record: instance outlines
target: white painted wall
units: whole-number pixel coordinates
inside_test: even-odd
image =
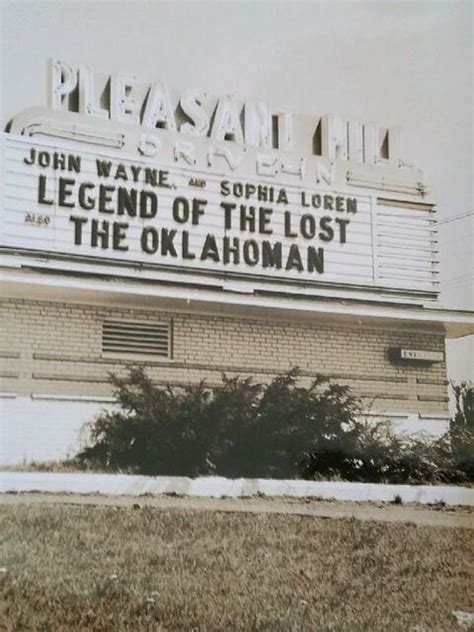
[[[101,402],[56,400],[38,400],[28,397],[0,398],[0,465],[14,465],[34,461],[55,461],[71,456],[78,450],[85,435],[81,430],[86,422],[92,419],[107,405]]]
[[[436,418],[430,417],[422,417],[415,414],[406,416],[385,414],[384,418],[392,421],[392,426],[395,432],[402,434],[418,434],[435,438],[440,437],[448,431],[449,427],[449,421],[447,418],[440,416]],[[374,414],[374,420],[384,421],[380,416]]]

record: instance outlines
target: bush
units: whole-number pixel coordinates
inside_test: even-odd
[[[337,475],[345,480],[364,482],[402,484],[428,484],[458,482],[466,480],[466,475],[457,465],[454,460],[448,435],[436,440],[418,435],[406,435],[393,432],[390,422],[369,423],[355,420],[351,425],[351,431],[340,436],[335,440],[319,446],[307,456],[301,472],[304,478],[329,477]]]
[[[178,388],[165,387],[154,384],[142,369],[131,368],[127,377],[121,378],[113,374],[109,377],[115,389],[114,394],[120,407],[119,411],[105,412],[89,425],[90,435],[93,445],[84,449],[78,456],[79,461],[107,467],[111,469],[149,474],[183,475],[194,476],[213,473],[235,441],[235,436],[239,429],[247,427],[251,411],[260,389],[259,385],[253,385],[247,380],[225,378],[222,389],[212,389],[203,382],[195,385]]]
[[[267,386],[256,384],[249,378],[223,376],[223,386],[212,388],[202,382],[197,385],[174,388],[155,385],[141,368],[131,368],[127,377],[110,376],[120,410],[102,413],[89,427],[92,446],[86,448],[77,456],[80,462],[117,470],[149,474],[185,475],[194,476],[211,473],[235,477],[295,477],[309,447],[322,436],[336,437],[344,425],[350,423],[359,411],[357,401],[349,393],[348,389],[331,383],[319,375],[309,387],[298,386],[298,369],[276,378]]]
[[[275,378],[267,385],[255,383],[249,378],[223,376],[221,387],[209,387],[203,382],[193,386],[175,387],[155,385],[142,369],[132,368],[126,378],[110,375],[120,409],[103,413],[90,424],[91,446],[85,448],[77,457],[82,465],[153,475],[182,475],[193,476],[214,474],[231,477],[314,478],[337,478],[355,481],[401,483],[457,482],[466,479],[469,455],[466,451],[464,422],[458,421],[451,434],[437,441],[394,434],[388,422],[372,424],[362,421],[359,402],[348,389],[318,375],[309,386],[301,386],[297,368]]]
[[[452,384],[453,391],[455,396],[455,403],[456,407],[455,414],[450,424],[450,437],[454,463],[456,468],[464,473],[469,480],[474,480],[474,384],[461,381],[460,385]]]
[[[294,369],[286,374],[277,377],[267,386],[259,385],[259,397],[255,399],[249,422],[245,427],[240,428],[234,444],[222,464],[221,471],[234,476],[286,478],[297,476],[308,451],[325,437],[335,439],[343,430],[346,425],[350,424],[359,412],[358,402],[349,392],[348,388],[333,384],[325,377],[318,375],[308,387],[298,386],[298,370]]]

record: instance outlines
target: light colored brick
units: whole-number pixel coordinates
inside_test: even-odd
[[[124,363],[101,357],[101,326],[103,319],[111,317],[136,320],[167,322],[172,318],[174,324],[173,361],[149,365],[149,372],[154,379],[162,381],[197,381],[204,378],[219,382],[222,371],[258,376],[267,379],[296,365],[309,374],[350,375],[352,379],[344,378],[356,392],[371,392],[375,398],[374,409],[414,413],[437,414],[446,412],[446,402],[434,400],[446,397],[446,363],[427,365],[394,365],[389,360],[388,351],[392,346],[444,351],[444,338],[441,334],[407,332],[401,329],[382,329],[357,326],[353,328],[320,323],[305,325],[284,321],[278,322],[197,314],[159,312],[11,299],[3,302],[1,308],[3,341],[0,348],[16,350],[22,354],[18,362],[19,379],[14,380],[17,394],[27,395],[33,392],[58,395],[111,394],[107,384],[60,379],[75,375],[107,377],[109,370],[124,371]],[[403,394],[406,399],[377,400],[377,394]],[[442,383],[429,386],[416,382],[416,378],[438,380]],[[58,375],[58,379],[33,378],[34,373]],[[31,354],[50,354],[54,359],[38,359]],[[417,400],[418,395],[433,395],[433,400]],[[11,390],[11,380],[5,387],[0,377],[0,389]],[[404,377],[404,383],[391,383],[390,379]]]

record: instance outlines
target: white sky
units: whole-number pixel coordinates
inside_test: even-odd
[[[46,64],[49,56],[90,65],[99,72],[132,72],[147,81],[162,79],[179,91],[189,87],[203,88],[217,95],[232,93],[243,99],[258,98],[271,103],[292,105],[298,111],[320,114],[333,111],[354,120],[379,122],[385,126],[401,125],[405,159],[422,168],[437,202],[441,221],[473,211],[473,2],[457,0],[346,2],[336,0],[317,2],[200,2],[133,0],[2,0],[1,119],[3,124],[21,110],[34,105],[46,105]],[[442,287],[441,301],[447,307],[474,309],[473,214],[465,218],[443,223],[440,228]],[[465,338],[450,345],[448,359],[452,379],[474,379],[474,345]]]

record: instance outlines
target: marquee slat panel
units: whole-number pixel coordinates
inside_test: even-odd
[[[84,145],[45,142],[30,138],[16,137],[4,134],[4,176],[2,242],[5,247],[75,256],[152,264],[197,272],[234,273],[249,280],[255,275],[269,280],[286,278],[291,283],[321,282],[412,291],[437,292],[438,262],[436,216],[430,205],[375,198],[372,191],[365,192],[348,187],[338,190],[285,184],[288,203],[268,202],[221,194],[221,181],[246,183],[245,176],[230,175],[179,168],[172,165],[150,165],[149,161],[132,160],[121,157],[117,150],[90,149]],[[138,201],[141,192],[150,192],[157,197],[157,215],[152,218],[130,217],[129,213],[101,213],[97,210],[100,185],[115,187],[108,206],[115,208],[118,187],[137,189]],[[97,158],[113,163],[115,169],[120,162],[130,171],[131,166],[168,171],[173,188],[163,188],[113,177],[99,177],[96,162]],[[25,163],[32,147],[37,151],[70,153],[81,157],[80,173]],[[173,202],[178,198],[205,200],[204,213],[197,224],[177,222],[173,215]],[[91,219],[109,224],[108,247],[92,246]],[[278,241],[281,245],[281,263],[263,267],[263,241],[274,247]],[[240,207],[256,207],[256,231],[240,230]],[[59,177],[74,180],[71,194],[66,201],[74,202],[74,207],[68,208],[58,204]],[[357,213],[324,208],[324,195],[330,200],[357,200]],[[224,237],[239,239],[239,263],[235,263],[231,253],[229,263],[224,264]],[[82,209],[78,202],[78,186],[86,181],[95,187],[87,190],[95,205],[93,210]],[[129,249],[113,248],[113,222],[129,224],[123,242]],[[272,234],[258,233],[258,213],[260,207],[273,209],[269,215]],[[318,253],[323,248],[323,269],[309,270],[310,260],[309,245]],[[236,203],[231,228],[225,228],[222,202]],[[209,233],[215,237],[218,258],[203,255],[204,244]],[[74,225],[71,215],[88,221],[82,226],[81,244],[74,244]],[[45,198],[53,204],[39,204],[39,176],[46,176]],[[315,238],[303,238],[302,227],[315,221]],[[178,231],[168,246],[168,255],[162,252],[163,243],[167,238],[163,231]],[[328,234],[320,222],[324,216],[335,236],[330,242],[320,237]],[[288,260],[295,245],[298,249],[302,268]],[[297,237],[285,236],[285,210],[290,214],[290,229]],[[275,180],[262,178],[261,183],[276,190],[280,188]],[[191,177],[205,181],[204,190],[190,185]],[[313,194],[320,207],[302,206],[303,194],[308,205]],[[188,233],[188,254],[194,258],[185,258],[183,231]],[[337,220],[347,221],[344,240]],[[145,252],[143,243],[153,252]]]

